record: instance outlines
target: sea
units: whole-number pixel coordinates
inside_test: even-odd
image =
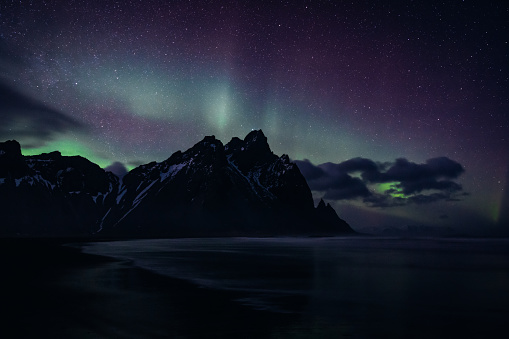
[[[401,238],[356,236],[352,237],[309,238],[221,238],[136,240],[88,243],[81,246],[83,252],[115,258],[160,275],[189,282],[197,287],[214,291],[230,291],[233,302],[254,310],[276,314],[294,314],[311,337],[379,338],[383,337],[420,338],[445,338],[462,336],[466,338],[504,337],[509,316],[509,239],[435,238]],[[295,323],[296,338],[299,331],[299,323]]]

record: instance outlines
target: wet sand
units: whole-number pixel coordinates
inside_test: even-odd
[[[103,257],[84,254],[76,249],[61,246],[57,243],[26,242],[3,240],[0,244],[1,265],[0,300],[4,314],[1,319],[0,337],[5,338],[225,338],[259,338],[282,337],[294,330],[293,325],[299,322],[296,314],[281,314],[254,310],[233,301],[235,297],[232,293],[207,290],[182,281],[165,277],[131,266],[129,262],[123,262]]]

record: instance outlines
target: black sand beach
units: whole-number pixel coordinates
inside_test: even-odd
[[[4,311],[1,320],[0,337],[5,338],[257,338],[282,337],[291,330],[288,326],[296,322],[297,315],[273,313],[253,310],[232,301],[234,296],[226,292],[213,291],[197,287],[185,282],[157,275],[132,266],[127,262],[116,261],[108,258],[80,253],[78,249],[60,246],[58,242],[20,241],[3,240],[0,252],[2,272],[0,286],[1,307]]]
[[[233,277],[246,284],[262,281],[273,289],[304,289],[305,293],[274,294],[264,310],[259,310],[251,301],[267,299],[250,298],[251,304],[242,302],[248,294],[237,289],[214,289],[140,268],[139,261],[135,267],[130,261],[82,253],[79,246],[61,246],[67,241],[0,240],[0,303],[3,314],[0,318],[0,338],[345,338],[482,338],[504,338],[507,316],[509,258],[506,240],[452,240],[342,239],[233,239],[161,240],[86,244],[102,248],[98,253],[108,253],[107,248],[114,249],[112,253],[133,250],[131,258],[137,253],[155,263],[158,255],[162,254],[166,265],[177,267],[178,276],[185,277],[189,269],[197,269],[196,273],[213,273],[218,281],[227,285]]]

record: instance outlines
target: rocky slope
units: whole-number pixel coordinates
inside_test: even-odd
[[[253,131],[243,140],[234,137],[226,146],[212,136],[208,136],[185,152],[178,151],[165,161],[146,164],[134,169],[121,179],[79,156],[66,157],[57,152],[35,156],[22,156],[19,144],[13,140],[0,144],[0,213],[2,217],[1,236],[75,236],[128,237],[207,236],[327,235],[353,233],[348,224],[339,218],[333,209],[322,202],[315,209],[309,187],[296,165],[285,155],[279,157],[272,152],[262,131]]]

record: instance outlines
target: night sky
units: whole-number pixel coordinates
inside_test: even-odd
[[[234,135],[242,138],[253,129],[262,129],[276,155],[287,154],[298,163],[317,199],[323,197],[357,230],[380,232],[396,229],[428,234],[507,234],[509,177],[509,6],[506,1],[103,1],[47,1],[1,1],[0,11],[0,141],[18,139],[25,155],[59,150],[65,155],[79,154],[104,167],[113,166],[117,171],[155,160],[162,161],[178,150],[185,150],[209,134],[227,143]]]

